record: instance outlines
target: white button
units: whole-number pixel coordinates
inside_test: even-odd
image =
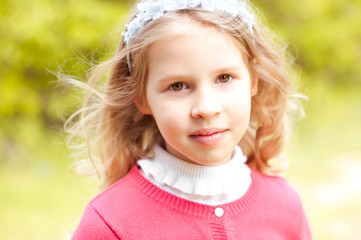
[[[214,212],[217,217],[222,217],[224,214],[224,210],[222,208],[218,207],[219,208],[216,208]]]

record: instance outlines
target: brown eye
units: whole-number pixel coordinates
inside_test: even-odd
[[[232,81],[232,76],[225,74],[226,75],[222,75],[217,78],[217,80],[221,83],[226,83],[230,81],[231,79]]]
[[[179,82],[172,84],[169,88],[170,90],[175,91],[180,91],[186,88],[186,85],[184,83]]]

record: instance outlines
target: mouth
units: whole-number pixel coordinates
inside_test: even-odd
[[[224,136],[225,136],[228,131],[228,129],[216,128],[203,128],[193,132],[188,136],[197,143],[206,146],[213,146],[220,142]]]

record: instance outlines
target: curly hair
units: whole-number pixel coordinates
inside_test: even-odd
[[[258,92],[251,100],[251,114],[249,127],[239,144],[248,158],[248,164],[260,171],[269,174],[280,174],[284,169],[286,159],[281,157],[288,135],[287,107],[291,100],[292,89],[289,74],[291,62],[287,55],[285,44],[275,40],[268,28],[259,22],[253,26],[252,33],[242,18],[222,12],[204,10],[196,8],[168,12],[155,20],[149,22],[133,41],[126,45],[122,39],[120,45],[112,58],[98,65],[91,71],[87,84],[81,83],[70,78],[65,79],[85,88],[85,96],[83,108],[71,116],[66,123],[65,128],[70,133],[69,140],[74,140],[78,136],[85,140],[89,157],[101,179],[101,188],[104,189],[127,174],[139,158],[150,155],[153,147],[162,137],[152,116],[142,114],[138,109],[135,103],[142,104],[146,99],[145,89],[146,89],[148,66],[148,53],[152,44],[166,37],[186,34],[191,23],[206,28],[213,28],[233,38],[239,47],[251,74],[258,76]],[[281,160],[275,164],[270,164],[270,160],[277,158]],[[107,75],[106,84],[102,80]]]

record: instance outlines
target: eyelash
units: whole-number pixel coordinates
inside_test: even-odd
[[[186,84],[182,82],[176,82],[172,84],[168,87],[168,91],[169,90],[176,92],[181,91],[187,88],[188,88],[187,84]],[[233,80],[235,78],[229,74],[223,74],[219,75],[216,79],[217,84],[218,83],[225,84]],[[224,82],[219,79],[222,77],[226,77],[224,76],[228,77],[228,80]],[[174,87],[178,85],[178,86],[181,85],[182,87],[183,88],[176,90]]]

